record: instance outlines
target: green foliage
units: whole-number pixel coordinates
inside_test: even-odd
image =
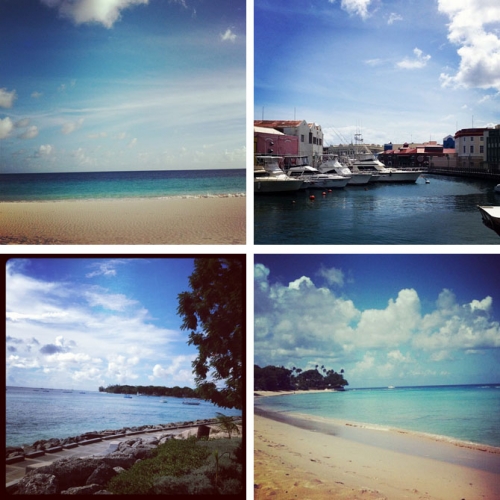
[[[115,494],[164,494],[168,495],[234,493],[238,494],[243,492],[243,472],[242,465],[235,461],[236,457],[235,452],[242,447],[241,439],[223,439],[204,441],[197,441],[194,437],[187,440],[170,440],[156,449],[152,458],[140,461],[128,470],[114,477],[105,488]],[[219,455],[217,471],[214,455],[215,449]]]
[[[195,437],[187,440],[170,440],[156,449],[154,458],[142,460],[128,470],[113,478],[108,485],[107,489],[115,494],[146,494],[151,492],[155,479],[160,476],[172,476],[176,477],[184,475],[197,468],[203,464],[210,453],[207,449],[198,446]]]
[[[111,385],[105,388],[101,386],[99,389],[100,392],[104,392],[118,394],[125,394],[134,395],[138,393],[142,395],[153,396],[188,398],[196,398],[200,396],[199,391],[188,387],[182,387],[176,386],[172,388],[160,386],[141,386],[119,385]]]
[[[254,384],[255,390],[265,390],[270,391],[289,390],[293,389],[291,382],[292,371],[283,367],[269,366],[262,368],[254,364]]]
[[[285,367],[267,366],[262,368],[254,364],[254,386],[256,391],[261,390],[273,391],[286,390],[332,389],[341,389],[349,383],[343,377],[344,369],[337,373],[332,369],[328,370],[322,365],[318,371],[319,364],[316,368],[304,371],[302,369],[293,367],[291,371]]]
[[[244,327],[245,323],[244,306],[245,276],[244,259],[237,257],[227,258],[203,258],[195,259],[195,269],[189,279],[190,286],[192,291],[179,293],[178,298],[179,304],[177,310],[183,321],[180,328],[191,331],[188,343],[198,348],[198,356],[193,363],[196,383],[202,397],[221,407],[242,409],[244,395],[243,374]],[[208,382],[209,378],[224,382],[224,387],[220,388],[213,382]]]
[[[231,435],[234,431],[239,435],[239,430],[238,426],[234,422],[233,417],[224,415],[224,414],[217,412],[217,427],[221,430],[228,433],[228,438],[231,439]]]

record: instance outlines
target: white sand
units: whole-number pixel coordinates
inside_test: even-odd
[[[0,202],[0,244],[143,244],[210,244],[245,244],[246,214],[246,197],[215,197],[213,198],[184,198],[97,200],[40,202]]]
[[[404,499],[455,500],[495,499],[500,497],[500,455],[476,450],[462,449],[448,443],[438,443],[412,436],[416,448],[418,443],[419,453],[414,454],[410,451],[402,452],[398,441],[409,439],[396,433],[386,432],[389,446],[376,446],[369,442],[370,432],[363,429],[351,429],[350,432],[368,433],[355,440],[314,430],[307,430],[256,415],[254,432],[255,438],[255,499],[320,499],[324,498],[347,499],[381,499],[400,500]],[[449,456],[452,449],[462,456],[458,462],[469,461],[470,467],[437,458],[436,446],[440,450],[444,447],[448,447],[443,454]],[[492,471],[482,470],[473,466],[480,462],[484,466]],[[425,456],[427,448],[431,457]],[[392,442],[395,449],[391,449]]]

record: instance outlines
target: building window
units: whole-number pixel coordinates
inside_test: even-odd
[[[484,137],[482,135],[480,138],[480,141],[484,141]]]
[[[482,145],[480,145],[480,153],[484,153],[484,146]]]
[[[470,153],[473,154],[474,152],[474,147],[472,144],[470,147]]]
[[[463,149],[463,153],[466,154],[466,147],[464,144]]]
[[[301,137],[301,142],[303,143],[305,139],[304,135],[303,134],[299,137]]]
[[[474,138],[472,135],[470,139],[471,139],[472,142],[474,139]]]
[[[310,132],[309,135],[309,144],[312,144],[312,132]]]

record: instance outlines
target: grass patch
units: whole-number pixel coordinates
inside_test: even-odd
[[[142,460],[126,471],[113,478],[105,488],[115,494],[238,494],[243,492],[243,454],[241,438],[235,439],[197,440],[193,437],[186,440],[170,440],[156,449],[152,458]]]

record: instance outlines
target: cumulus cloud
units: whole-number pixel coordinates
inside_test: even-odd
[[[43,93],[36,91],[34,91],[31,95],[31,97],[37,99],[41,97],[42,97]]]
[[[24,133],[23,132],[20,136],[21,139],[31,139],[37,137],[39,132],[38,129],[38,127],[33,125],[27,128]]]
[[[61,129],[62,133],[66,135],[70,134],[79,129],[82,125],[85,119],[81,118],[80,119],[70,122],[68,122],[64,123]]]
[[[12,121],[9,117],[7,117],[3,119],[0,118],[0,139],[3,139],[8,138],[14,127],[14,125]]]
[[[125,264],[127,260],[117,259],[105,260],[107,261],[93,263],[89,265],[89,268],[96,270],[86,274],[86,278],[91,278],[101,276],[113,277],[117,275],[117,266]]]
[[[422,68],[426,66],[428,61],[431,59],[431,55],[424,55],[422,50],[415,48],[413,52],[415,56],[413,59],[405,58],[401,61],[396,64],[398,68],[407,69],[418,69]]]
[[[222,41],[228,41],[233,42],[236,40],[237,36],[228,28],[225,32],[224,34],[220,34],[220,37]]]
[[[318,359],[357,359],[358,370],[368,369],[376,359],[380,360],[383,352],[388,353],[383,365],[388,373],[402,364],[414,364],[417,360],[407,352],[419,353],[427,360],[445,360],[451,353],[500,347],[500,324],[491,319],[492,297],[487,297],[460,304],[452,292],[445,289],[440,293],[431,312],[422,313],[422,306],[417,290],[409,288],[400,290],[394,298],[390,298],[385,307],[360,310],[352,300],[335,294],[330,290],[316,286],[310,278],[303,276],[287,285],[269,282],[270,270],[262,264],[256,264],[254,276],[255,282],[255,357],[258,364],[286,364],[291,361],[296,363]]]
[[[364,20],[368,18],[369,16],[368,8],[373,0],[341,0],[341,8],[346,11],[351,15],[358,15]],[[329,0],[329,3],[335,3],[336,0]]]
[[[0,107],[5,108],[11,108],[13,105],[14,101],[17,97],[15,89],[9,92],[6,88],[1,88],[0,91]]]
[[[115,22],[120,20],[122,10],[141,4],[148,4],[148,0],[41,0],[43,4],[51,8],[56,8],[60,16],[70,20],[76,24],[95,23],[101,24],[107,28],[111,28]]]
[[[334,285],[343,286],[344,282],[344,274],[341,269],[329,268],[329,269],[323,266],[321,266],[320,270],[315,274],[324,278],[326,282],[330,285]]]
[[[448,32],[448,40],[459,47],[457,51],[460,58],[460,63],[456,74],[452,75],[445,73],[441,74],[442,85],[446,86],[471,88],[471,87],[500,89],[500,37],[498,26],[500,19],[500,3],[496,0],[471,1],[467,0],[438,0],[438,10],[449,17]]]
[[[179,383],[193,385],[194,383],[194,379],[192,371],[192,363],[196,357],[195,355],[188,356],[186,355],[180,355],[173,358],[168,366],[163,366],[160,364],[156,364],[152,371],[152,375],[148,378],[152,381],[159,379],[168,380],[172,383],[181,384]]]
[[[53,145],[48,144],[46,145],[41,145],[38,150],[36,156],[49,156],[55,153],[55,149]]]

